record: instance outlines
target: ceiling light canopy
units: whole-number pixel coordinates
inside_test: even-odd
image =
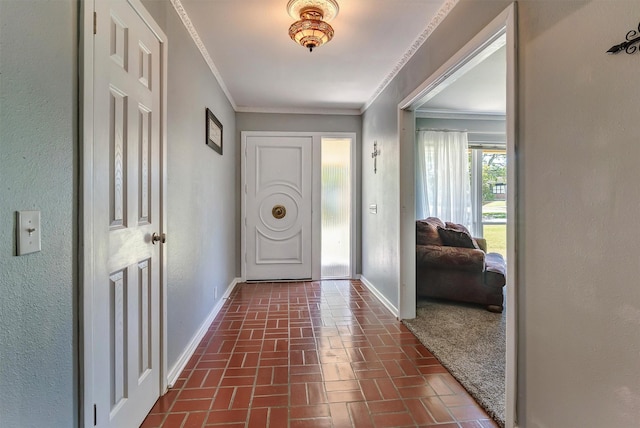
[[[293,23],[289,29],[289,34],[292,40],[311,51],[315,48],[330,41],[333,38],[334,32],[333,28],[326,22],[331,20],[337,16],[339,10],[339,6],[335,0],[290,0],[287,5],[287,10],[290,16],[299,20]]]

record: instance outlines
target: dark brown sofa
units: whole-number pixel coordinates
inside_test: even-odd
[[[486,243],[482,240],[472,238],[464,226],[442,222],[439,218],[432,217],[416,221],[416,284],[418,297],[437,298],[485,305],[488,310],[495,312],[503,312],[503,288],[506,282],[506,270],[504,258],[498,253],[486,253]]]

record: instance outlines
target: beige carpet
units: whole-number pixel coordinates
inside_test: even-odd
[[[500,426],[504,427],[505,397],[505,345],[506,341],[505,330],[505,313],[501,314],[491,313],[482,307],[431,300],[419,300],[416,319],[402,321],[453,375]]]

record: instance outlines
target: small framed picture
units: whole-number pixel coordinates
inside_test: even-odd
[[[221,155],[223,154],[223,126],[220,122],[211,111],[210,109],[206,108],[206,145],[213,149]]]

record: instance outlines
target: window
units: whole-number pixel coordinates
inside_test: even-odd
[[[472,231],[475,236],[484,237],[487,241],[488,251],[497,252],[506,257],[506,222],[507,204],[506,200],[507,184],[506,180],[507,174],[507,163],[506,150],[489,146],[477,145],[470,149],[470,169],[472,192],[472,210],[473,214]]]
[[[351,274],[351,203],[352,199],[351,178],[351,148],[352,140],[348,138],[327,138],[323,137],[321,145],[321,221],[322,225],[321,254],[321,278],[349,278]]]

